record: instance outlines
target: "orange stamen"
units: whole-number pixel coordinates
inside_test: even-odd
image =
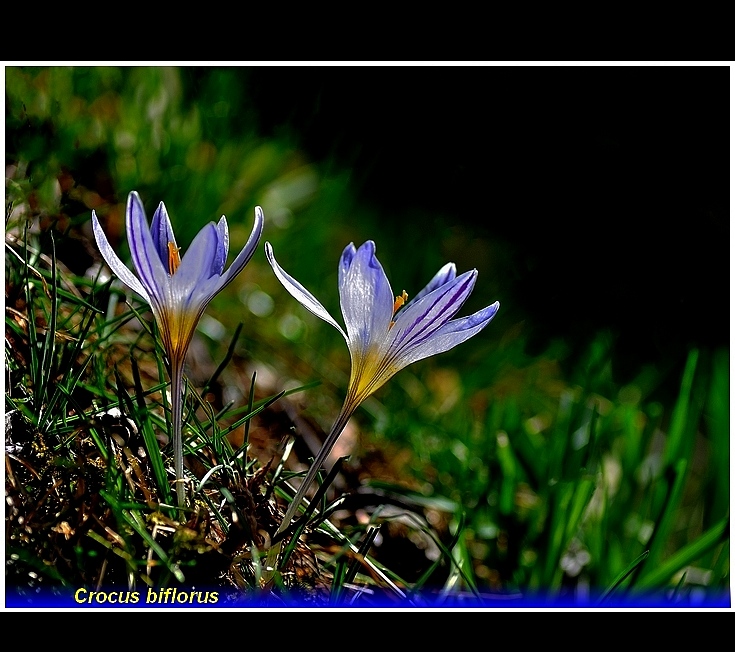
[[[408,299],[408,294],[404,289],[401,295],[396,297],[394,303],[393,312],[394,316],[398,310],[405,304]],[[393,327],[396,321],[391,321],[389,325],[389,329]]]
[[[179,248],[177,248],[173,242],[168,242],[168,259],[169,271],[170,275],[173,275],[179,267],[181,261],[179,253]]]
[[[394,304],[393,311],[394,315],[405,303],[408,299],[408,294],[404,289],[401,295],[396,297]]]

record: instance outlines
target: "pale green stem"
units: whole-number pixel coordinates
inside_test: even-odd
[[[291,502],[281,523],[276,533],[276,536],[287,530],[313,480],[321,468],[359,403],[349,394],[330,432],[316,456],[314,461]],[[281,540],[270,547],[266,558],[265,568],[262,578],[264,587],[270,585],[276,570],[276,565],[283,541]]]
[[[314,461],[301,484],[285,515],[283,520],[276,533],[277,535],[286,530],[290,524],[301,502],[324,462],[328,456],[353,413],[356,406],[347,406],[347,400],[325,441],[316,456]]]
[[[183,363],[179,362],[172,363],[171,368],[171,402],[174,462],[176,481],[176,486],[177,504],[181,509],[185,506],[184,468],[183,459],[182,420],[183,422]]]

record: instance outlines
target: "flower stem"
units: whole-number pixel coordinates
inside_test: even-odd
[[[183,460],[183,442],[182,438],[183,404],[183,363],[172,363],[171,370],[171,400],[174,462],[176,481],[176,486],[177,504],[182,509],[185,505],[184,469]]]
[[[286,530],[290,524],[301,502],[324,462],[328,456],[353,413],[355,408],[352,406],[349,407],[346,401],[331,430],[315,458],[314,461],[301,484],[287,510],[283,520],[276,533],[277,535]]]
[[[301,484],[289,506],[275,536],[287,530],[301,502],[320,469],[359,403],[356,403],[348,396],[330,432],[316,456],[314,461]],[[271,586],[276,570],[277,561],[283,541],[279,540],[268,549],[262,581],[264,587]]]

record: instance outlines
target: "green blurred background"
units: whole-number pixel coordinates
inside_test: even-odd
[[[593,553],[587,570],[594,584],[604,585],[644,548],[664,504],[655,487],[669,461],[665,442],[672,423],[684,433],[688,485],[663,550],[678,550],[729,513],[729,275],[728,164],[729,80],[727,67],[631,66],[431,66],[5,67],[6,199],[28,204],[41,227],[67,235],[57,243],[59,259],[81,276],[99,259],[90,239],[90,210],[97,210],[111,239],[127,257],[123,210],[128,191],[138,190],[150,215],[163,199],[184,249],[204,222],[227,215],[234,254],[251,230],[254,205],[261,205],[267,218],[263,239],[272,242],[278,261],[338,316],[337,261],[346,243],[373,239],[395,291],[415,294],[445,261],[480,270],[477,284],[461,315],[500,300],[500,313],[485,331],[460,347],[402,371],[360,411],[361,445],[389,457],[399,480],[472,512],[467,548],[480,582],[493,586],[551,584],[563,558],[581,547]],[[221,358],[238,323],[244,322],[239,352],[292,382],[324,381],[302,407],[327,428],[347,384],[348,358],[341,336],[297,305],[272,276],[261,247],[244,274],[214,301],[201,327],[213,359]],[[558,543],[546,540],[553,513],[549,485],[581,471],[603,475],[619,512],[591,521],[585,538],[570,524]],[[675,423],[686,368],[691,372],[682,425]],[[585,453],[594,419],[601,425],[593,464]]]

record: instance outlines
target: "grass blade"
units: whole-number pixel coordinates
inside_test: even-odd
[[[700,558],[716,546],[729,538],[729,516],[719,522],[694,541],[679,550],[668,559],[635,583],[635,589],[648,590],[660,587],[670,580],[678,571]]]
[[[600,606],[613,594],[622,583],[640,564],[644,562],[649,555],[649,551],[645,551],[631,562],[613,581],[609,588],[604,592],[600,598],[599,603]]]

